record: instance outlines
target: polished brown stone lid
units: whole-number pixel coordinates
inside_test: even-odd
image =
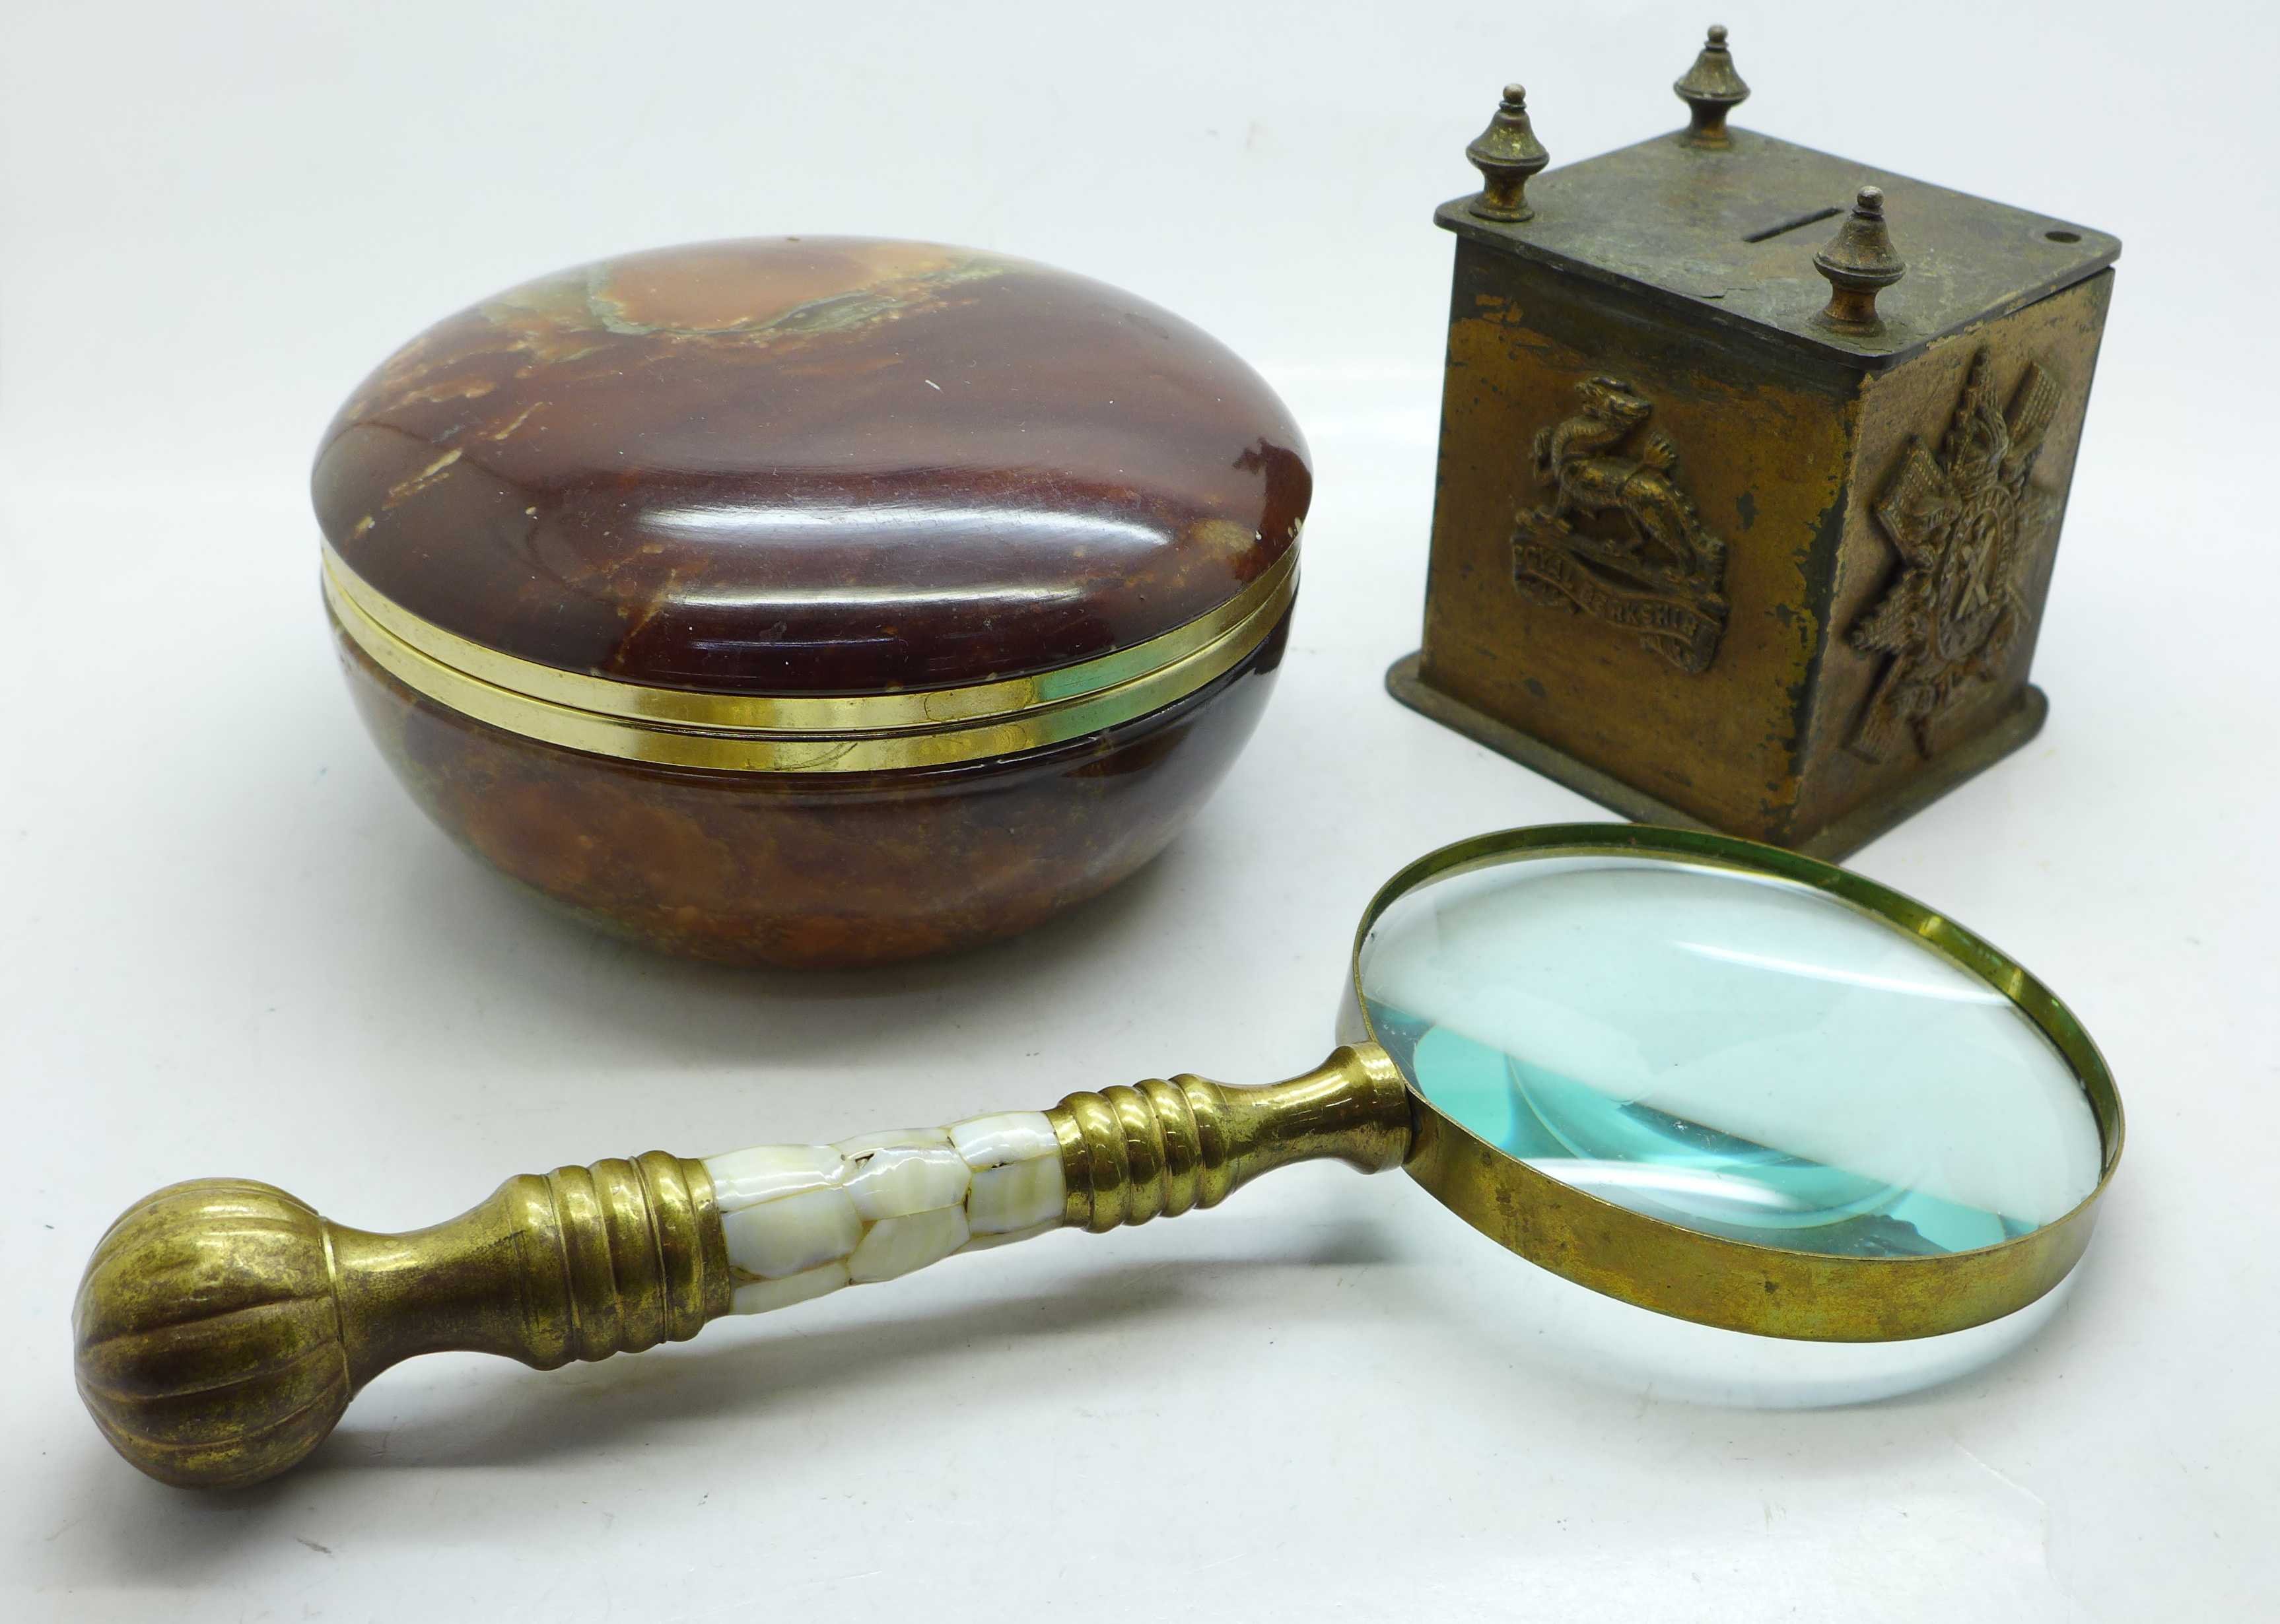
[[[850,695],[962,688],[1076,665],[1144,646],[1180,653],[1179,633],[1287,573],[1312,489],[1304,439],[1279,399],[1242,360],[1186,321],[1110,286],[1009,257],[933,245],[845,237],[721,242],[622,257],[528,282],[429,328],[364,382],[328,429],[313,473],[316,510],[343,575],[382,619],[401,611],[415,645],[458,641],[534,666],[646,688],[733,695]]]

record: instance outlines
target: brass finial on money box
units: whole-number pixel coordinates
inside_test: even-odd
[[[1517,83],[1506,86],[1502,100],[1487,129],[1467,147],[1467,158],[1482,173],[1485,189],[1468,204],[1471,212],[1480,219],[1514,223],[1530,220],[1535,213],[1523,195],[1529,179],[1546,167],[1549,154],[1535,136],[1525,104],[1525,89]]]
[[[2025,743],[2047,710],[2028,677],[2120,246],[2113,236],[1726,125],[1748,94],[1719,27],[1676,89],[1691,113],[1689,128],[1516,181],[1483,158],[1513,114],[1539,155],[1515,92],[1468,156],[1490,180],[1486,191],[1443,204],[1435,220],[1458,238],[1423,646],[1388,674],[1402,701],[1631,818],[1724,832],[1835,858],[1852,850]]]
[[[1905,263],[1894,250],[1884,217],[1883,192],[1876,186],[1863,186],[1857,193],[1853,210],[1836,237],[1813,258],[1814,268],[1832,285],[1829,303],[1815,319],[1817,324],[1833,331],[1858,336],[1875,336],[1885,329],[1876,306],[1878,294],[1905,275]]]
[[[1690,108],[1691,126],[1685,138],[1693,145],[1723,147],[1728,140],[1726,123],[1729,113],[1750,96],[1749,88],[1735,69],[1727,41],[1728,30],[1722,25],[1713,25],[1708,30],[1705,44],[1690,71],[1674,84],[1674,91]]]

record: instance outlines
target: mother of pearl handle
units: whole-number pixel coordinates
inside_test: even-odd
[[[157,1191],[117,1220],[94,1250],[73,1308],[77,1385],[99,1428],[126,1459],[157,1479],[182,1486],[241,1487],[286,1471],[321,1443],[362,1385],[403,1358],[446,1349],[497,1352],[543,1369],[689,1338],[713,1317],[781,1307],[853,1284],[888,1280],[945,1258],[1068,1226],[1099,1231],[1214,1205],[1252,1177],[1292,1161],[1334,1156],[1371,1173],[1399,1165],[1413,1136],[1406,1089],[1390,1056],[1368,1043],[1340,1048],[1316,1071],[1264,1089],[1232,1089],[1190,1075],[1069,1096],[1057,1107],[816,1145],[761,1147],[690,1161],[659,1152],[511,1179],[481,1205],[441,1226],[397,1235],[336,1225],[281,1189],[245,1180],[202,1180]]]

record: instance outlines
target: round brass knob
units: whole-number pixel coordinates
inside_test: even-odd
[[[123,1456],[154,1478],[181,1486],[235,1487],[261,1481],[296,1464],[328,1435],[353,1396],[322,1217],[281,1189],[250,1181],[208,1178],[161,1189],[117,1220],[94,1251],[73,1309],[77,1385],[104,1434]]]

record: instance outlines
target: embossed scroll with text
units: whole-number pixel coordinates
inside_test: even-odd
[[[1642,645],[1690,674],[1706,671],[1715,656],[1729,612],[1722,593],[1726,544],[1706,527],[1675,482],[1677,449],[1660,428],[1649,427],[1653,404],[1625,381],[1598,375],[1576,384],[1583,409],[1537,435],[1532,451],[1532,473],[1555,494],[1550,505],[1520,512],[1512,544],[1515,583],[1530,602],[1571,612],[1580,611],[1637,634]]]

